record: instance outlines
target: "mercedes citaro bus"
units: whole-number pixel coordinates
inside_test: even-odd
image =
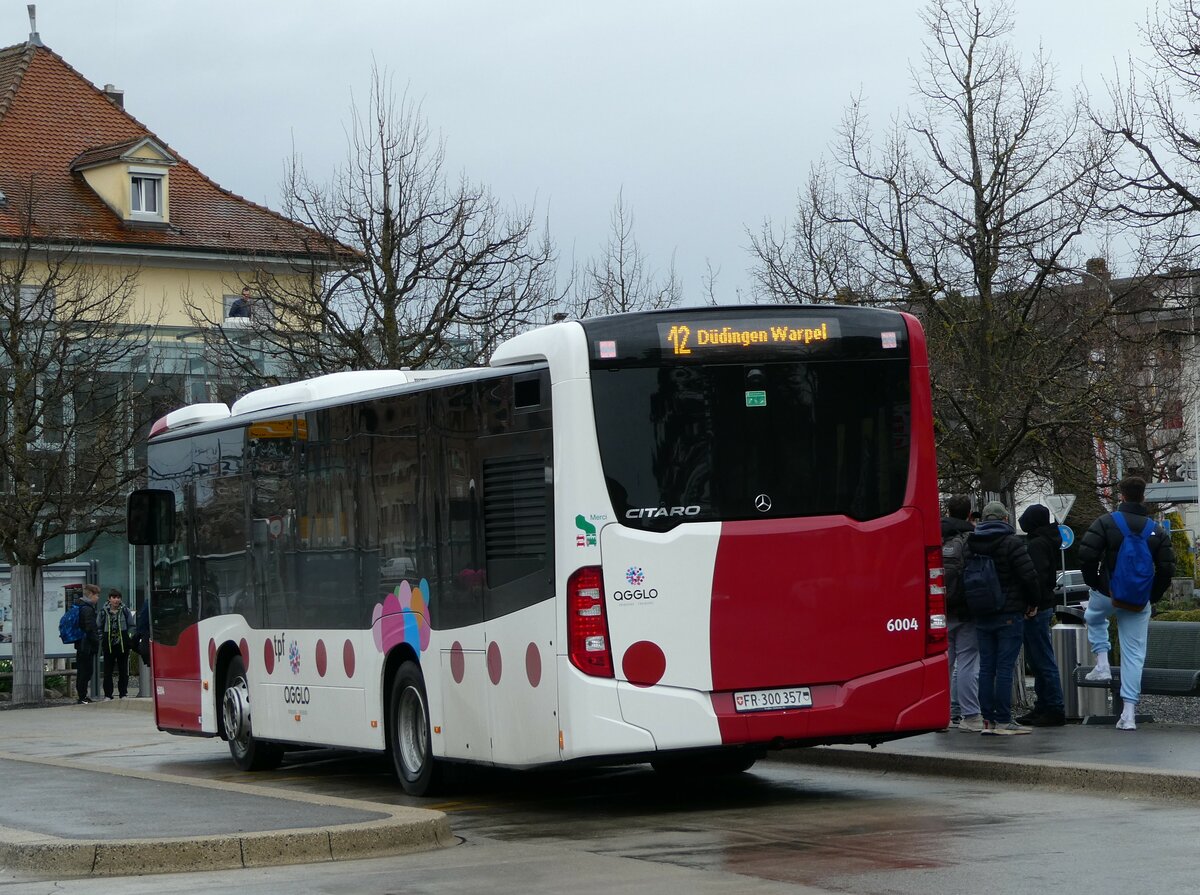
[[[944,727],[948,721],[946,634],[930,391],[924,333],[914,317],[886,310],[815,306],[676,309],[558,323],[529,331],[501,344],[485,369],[346,372],[251,392],[233,404],[192,404],[157,421],[148,440],[148,484],[129,499],[129,540],[148,545],[156,720],[162,731],[225,738],[238,767],[252,771],[277,766],[288,746],[330,746],[388,753],[406,792],[431,792],[448,761],[525,768],[557,763],[652,763],[660,769],[714,772],[745,769],[769,749],[832,743],[878,742]]]

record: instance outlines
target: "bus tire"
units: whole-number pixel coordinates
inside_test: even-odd
[[[221,706],[223,726],[234,763],[241,770],[251,772],[270,770],[279,767],[285,750],[278,744],[257,739],[253,736],[248,688],[248,680],[243,659],[238,654],[230,662],[227,668]]]
[[[744,747],[732,747],[716,752],[666,757],[652,761],[651,765],[658,774],[669,779],[727,776],[748,771],[762,756],[761,750]]]
[[[419,797],[433,794],[441,784],[441,764],[432,755],[428,702],[422,673],[416,662],[406,660],[396,669],[390,694],[388,720],[388,748],[391,755],[395,774],[406,794]]]

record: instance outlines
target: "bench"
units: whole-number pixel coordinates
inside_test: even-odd
[[[1172,622],[1150,621],[1149,626],[1146,655],[1142,675],[1141,693],[1149,695],[1182,696],[1200,697],[1200,622]],[[1112,664],[1112,681],[1088,681],[1085,676],[1094,666],[1077,666],[1073,675],[1074,683],[1081,687],[1106,688],[1112,692],[1114,711],[1118,713],[1121,709],[1119,664]]]

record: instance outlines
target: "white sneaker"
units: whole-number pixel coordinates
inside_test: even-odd
[[[1111,667],[1106,665],[1104,666],[1096,666],[1086,674],[1085,679],[1089,681],[1112,681]]]
[[[1116,729],[1121,730],[1136,730],[1136,723],[1135,719],[1129,718],[1123,716],[1118,719],[1116,725]]]

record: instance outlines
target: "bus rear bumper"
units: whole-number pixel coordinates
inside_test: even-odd
[[[737,712],[731,692],[712,693],[712,704],[721,733],[721,742],[726,745],[755,743],[780,745],[810,743],[863,742],[878,734],[881,740],[943,728],[949,723],[949,676],[946,658],[944,654],[854,679],[846,683],[810,686],[812,707],[775,711]]]

